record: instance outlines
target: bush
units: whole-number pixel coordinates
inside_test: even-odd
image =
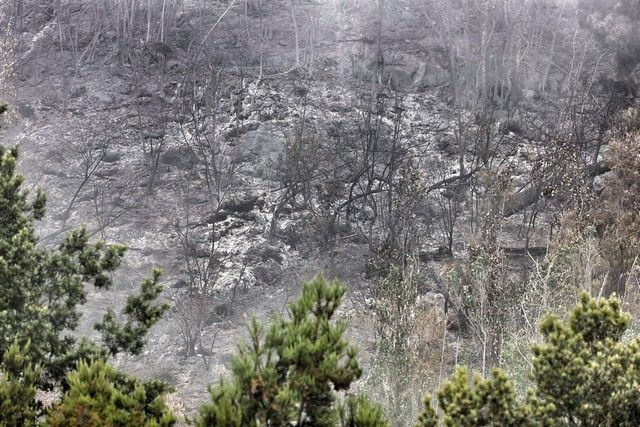
[[[335,426],[342,420],[346,425],[363,426],[385,426],[380,409],[364,400],[347,400],[344,407],[339,404],[337,392],[347,392],[354,381],[358,379],[362,372],[356,358],[356,349],[343,338],[346,326],[342,321],[332,322],[345,290],[338,282],[329,284],[322,276],[305,284],[300,299],[289,306],[289,319],[276,319],[267,331],[255,318],[249,326],[250,341],[240,348],[232,363],[232,381],[221,381],[210,388],[211,401],[201,408],[197,422],[198,426],[231,426],[290,425]]]
[[[35,398],[35,389],[65,389],[69,387],[67,374],[74,369],[80,360],[103,360],[120,352],[139,353],[144,346],[146,334],[168,308],[167,303],[157,302],[163,288],[159,283],[160,271],[155,269],[152,277],[144,281],[138,293],[129,296],[121,317],[109,310],[95,327],[102,333],[102,342],[98,343],[85,338],[78,339],[73,333],[79,324],[82,306],[87,298],[87,285],[92,284],[95,288],[108,289],[112,284],[111,273],[120,266],[126,248],[121,245],[108,245],[100,241],[94,244],[89,242],[89,234],[85,228],[71,232],[57,249],[50,249],[40,245],[35,229],[35,221],[42,219],[45,212],[46,197],[40,190],[33,194],[24,188],[24,177],[16,172],[18,153],[17,148],[7,149],[0,145],[0,351],[3,370],[0,385],[0,425],[33,425],[42,411]],[[155,384],[157,391],[166,389]]]
[[[61,401],[50,410],[47,419],[47,425],[54,427],[74,427],[127,426],[136,427],[140,426],[167,427],[175,424],[176,418],[167,408],[162,397],[153,383],[143,384],[138,380],[127,377],[103,361],[80,362],[76,371],[69,373],[67,382],[70,388]]]
[[[436,396],[446,426],[483,426],[487,425],[520,426],[574,425],[585,426],[636,426],[640,417],[640,373],[637,368],[640,364],[640,337],[625,343],[622,338],[630,322],[630,316],[621,311],[620,303],[617,299],[595,300],[583,292],[578,303],[566,321],[549,315],[540,326],[544,341],[535,347],[532,364],[535,387],[530,390],[526,399],[517,399],[511,380],[501,370],[492,370],[492,378],[486,379],[476,375],[470,383],[466,369],[459,369],[452,380],[447,380]],[[418,427],[437,426],[439,420],[428,396],[425,400],[426,408],[418,421]]]

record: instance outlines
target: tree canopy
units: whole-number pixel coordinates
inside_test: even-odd
[[[515,426],[529,425],[534,426],[634,426],[640,419],[640,374],[637,368],[640,361],[640,337],[627,341],[622,339],[630,323],[630,316],[622,311],[619,300],[615,298],[597,300],[582,292],[578,303],[565,321],[555,316],[547,316],[540,326],[544,341],[533,348],[532,375],[535,384],[525,399],[519,399],[514,390],[513,383],[502,370],[494,369],[491,378],[485,379],[477,375],[470,381],[467,369],[459,368],[452,379],[446,381],[437,394],[437,400],[444,424],[448,426],[484,426],[488,425]],[[429,398],[425,399],[426,408],[418,422],[418,427],[437,426],[439,418]]]
[[[344,336],[346,324],[339,320],[335,323],[333,319],[346,289],[337,282],[330,283],[323,277],[317,277],[305,284],[300,299],[289,306],[287,318],[277,318],[268,329],[254,318],[249,327],[250,341],[241,346],[232,363],[232,380],[222,380],[210,388],[211,401],[201,408],[197,424],[201,426],[240,426],[285,425],[333,426],[337,425],[386,426],[379,407],[372,405],[366,399],[351,397],[342,407],[337,392],[347,392],[352,384],[361,376],[362,371],[356,358],[356,348],[348,343]]]
[[[102,334],[102,342],[95,342],[85,337],[79,338],[74,333],[80,322],[82,305],[87,301],[87,284],[99,289],[109,289],[112,285],[111,275],[121,264],[125,251],[124,245],[90,242],[88,230],[84,227],[69,233],[64,241],[54,250],[40,244],[34,224],[45,215],[46,196],[41,190],[31,191],[25,188],[25,177],[16,171],[19,149],[0,146],[0,350],[1,358],[0,392],[1,402],[0,425],[28,425],[36,422],[34,417],[42,412],[35,398],[36,389],[49,390],[56,389],[64,391],[77,386],[79,378],[89,380],[88,374],[98,370],[123,386],[134,380],[120,373],[116,379],[114,372],[99,363],[120,352],[139,353],[144,345],[146,334],[168,308],[168,304],[159,300],[163,288],[160,284],[160,270],[154,270],[152,276],[143,282],[139,291],[129,297],[120,316],[110,309],[95,326]],[[156,397],[167,388],[155,382],[142,385],[146,394]],[[128,388],[139,395],[138,386]],[[0,113],[6,111],[6,106],[1,105]],[[70,374],[78,366],[78,373]],[[93,360],[96,364],[85,365]]]

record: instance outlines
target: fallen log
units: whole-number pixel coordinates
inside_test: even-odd
[[[520,212],[537,202],[543,195],[543,191],[539,184],[532,184],[511,197],[505,202],[502,213],[504,218],[507,218]],[[610,166],[602,162],[587,166],[586,175],[592,178],[601,175],[610,171]],[[556,182],[552,182],[552,184],[560,185],[559,178]]]

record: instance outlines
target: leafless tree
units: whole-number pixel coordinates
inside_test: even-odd
[[[176,298],[174,310],[186,356],[201,355],[209,368],[211,361],[210,357],[217,333],[207,334],[214,324],[224,318],[228,313],[216,313],[216,304],[222,307],[225,303],[224,291],[219,282],[220,276],[224,272],[223,265],[233,254],[225,254],[220,252],[216,234],[214,228],[202,228],[191,222],[188,207],[184,212],[184,217],[168,217],[180,243],[182,261],[186,271],[186,285]],[[232,292],[228,298],[232,304],[235,293]],[[241,272],[236,284],[241,282],[243,274]]]

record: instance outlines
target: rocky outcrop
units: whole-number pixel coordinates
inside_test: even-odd
[[[447,83],[449,79],[448,72],[431,59],[426,57],[421,57],[405,54],[392,54],[386,61],[386,79],[393,89],[403,92],[422,92],[429,88],[437,87]]]

